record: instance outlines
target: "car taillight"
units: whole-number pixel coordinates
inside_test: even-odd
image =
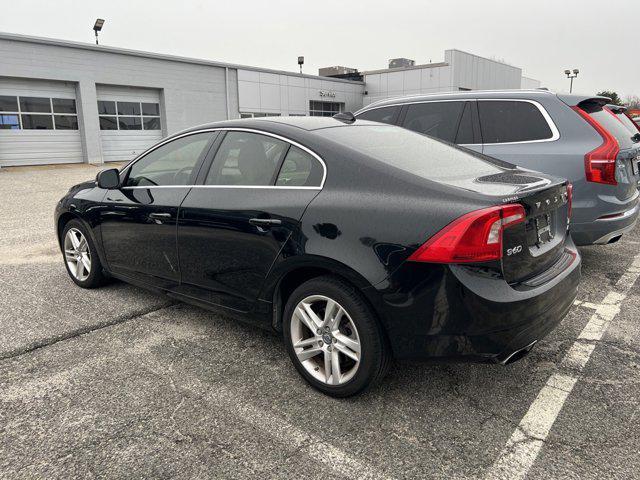
[[[413,261],[435,263],[458,263],[481,262],[502,259],[503,229],[525,221],[525,212],[523,206],[518,204],[510,204],[508,205],[491,207],[474,211],[464,215],[443,228],[415,251],[408,260]]]
[[[619,152],[619,146],[617,140],[598,122],[594,119],[586,112],[577,106],[572,108],[580,115],[599,133],[603,140],[603,142],[600,146],[586,154],[584,158],[586,179],[591,182],[616,185],[615,172],[616,159]]]
[[[570,182],[567,185],[567,196],[568,212],[567,216],[569,220],[570,219],[572,214],[572,202],[573,190],[573,186]]]

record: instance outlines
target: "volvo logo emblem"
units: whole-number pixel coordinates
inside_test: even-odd
[[[324,334],[322,337],[322,341],[323,339],[324,343],[328,345],[332,343],[332,338],[330,334]]]

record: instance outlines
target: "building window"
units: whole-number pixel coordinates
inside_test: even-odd
[[[344,103],[334,102],[317,101],[311,100],[310,103],[309,112],[310,116],[321,116],[330,117],[334,115],[343,111]]]
[[[127,102],[98,100],[98,110],[100,126],[100,130],[161,130],[160,110],[158,103],[140,102]]]
[[[276,116],[280,116],[280,113],[273,113],[253,112],[241,112],[240,114],[240,118],[258,118]]]
[[[78,130],[76,103],[75,99],[67,99],[40,97],[0,96],[0,129],[21,130]]]

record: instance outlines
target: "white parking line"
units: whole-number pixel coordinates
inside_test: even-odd
[[[551,376],[534,401],[494,463],[485,475],[485,479],[523,479],[533,465],[549,433],[567,398],[578,380],[577,376],[587,364],[597,344],[602,338],[612,321],[618,314],[622,303],[640,275],[640,253],[615,285],[613,290],[607,294],[601,304],[593,304],[586,302],[577,302],[575,304],[594,309],[595,311],[577,339],[568,351],[561,363],[560,367],[576,374],[570,375],[556,373]]]

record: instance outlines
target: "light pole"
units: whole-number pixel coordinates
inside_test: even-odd
[[[564,73],[566,74],[567,78],[571,79],[570,80],[570,93],[572,93],[572,91],[573,79],[577,77],[579,73],[579,70],[577,69],[573,69],[572,71],[567,69]]]
[[[93,29],[95,33],[95,41],[97,46],[99,44],[98,39],[98,32],[100,32],[101,31],[105,21],[106,20],[98,18],[95,22]]]
[[[304,63],[304,56],[298,56],[298,63],[300,70],[301,75],[302,73],[302,67]]]

